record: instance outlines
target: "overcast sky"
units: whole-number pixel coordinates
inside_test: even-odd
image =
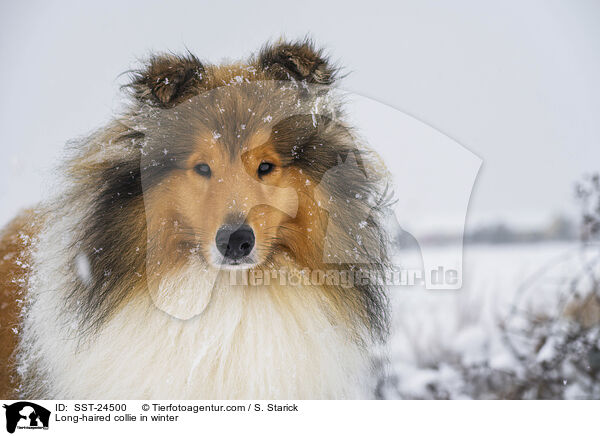
[[[119,74],[136,65],[136,60],[155,50],[179,51],[186,48],[210,63],[246,57],[267,41],[283,35],[294,38],[309,34],[351,73],[340,85],[345,89],[390,106],[416,118],[459,142],[484,160],[470,203],[469,225],[499,219],[522,225],[535,225],[560,212],[574,212],[573,183],[583,174],[600,168],[600,1],[514,1],[490,2],[468,1],[439,2],[411,1],[388,2],[252,1],[236,4],[223,1],[195,2],[105,1],[93,2],[3,2],[0,6],[0,82],[3,87],[0,105],[0,222],[4,222],[19,209],[44,197],[48,171],[55,164],[65,141],[103,125],[119,105],[118,87],[123,81]]]

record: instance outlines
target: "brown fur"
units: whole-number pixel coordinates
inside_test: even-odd
[[[14,352],[17,345],[20,325],[19,319],[25,294],[23,287],[26,280],[30,263],[29,250],[37,232],[36,215],[32,210],[27,210],[8,224],[0,235],[0,398],[14,398],[18,383],[17,375],[15,371]]]

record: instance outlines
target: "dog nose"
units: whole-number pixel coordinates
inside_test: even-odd
[[[243,225],[237,229],[226,226],[221,227],[216,234],[216,245],[220,253],[225,257],[234,260],[239,259],[249,254],[253,249],[255,242],[255,237],[252,229],[247,225]]]

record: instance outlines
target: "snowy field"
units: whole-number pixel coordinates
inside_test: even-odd
[[[400,288],[390,289],[392,308],[392,333],[388,348],[390,360],[387,370],[387,381],[380,387],[379,398],[470,398],[471,386],[467,386],[463,369],[477,368],[501,374],[519,374],[519,365],[505,343],[499,325],[515,319],[513,308],[533,312],[537,311],[556,315],[557,302],[568,288],[569,279],[580,276],[583,262],[596,248],[583,251],[578,245],[565,243],[541,243],[518,245],[479,245],[464,247],[464,287],[457,291],[442,291]],[[587,397],[576,388],[565,392],[564,397]],[[479,398],[495,398],[494,391],[473,395]],[[436,249],[451,255],[454,251],[441,247]],[[540,355],[530,356],[534,362],[546,358]]]

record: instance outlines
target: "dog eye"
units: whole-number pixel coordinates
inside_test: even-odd
[[[261,177],[269,173],[274,169],[275,165],[269,162],[262,162],[259,166],[257,172],[258,172],[258,176]]]
[[[211,175],[211,170],[209,165],[204,163],[202,163],[195,166],[194,169],[197,173],[205,177],[209,178]]]

